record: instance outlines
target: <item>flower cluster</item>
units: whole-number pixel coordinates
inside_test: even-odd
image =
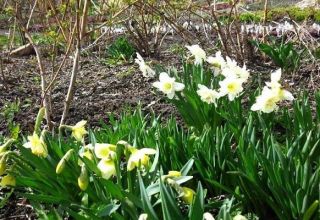
[[[241,68],[237,63],[237,62],[229,57],[224,58],[219,50],[214,56],[206,57],[205,51],[198,46],[200,45],[194,45],[190,46],[186,46],[194,58],[195,65],[202,65],[205,60],[213,69],[215,78],[220,75],[224,78],[219,83],[219,89],[214,89],[210,88],[205,85],[198,84],[198,88],[197,93],[202,101],[209,104],[217,105],[217,100],[222,97],[226,96],[231,102],[244,91],[243,84],[247,82],[250,76],[251,75],[244,64]],[[261,111],[267,113],[269,113],[277,109],[279,101],[286,100],[292,101],[294,99],[291,93],[283,88],[279,82],[281,77],[281,70],[278,70],[271,74],[271,81],[266,83],[266,85],[263,89],[262,94],[256,98],[256,102],[250,109],[254,111]],[[163,72],[159,74],[159,81],[153,83],[153,86],[165,94],[166,94],[169,99],[173,99],[176,92],[182,91],[186,86],[182,83],[176,82],[176,78],[170,77],[167,73]]]

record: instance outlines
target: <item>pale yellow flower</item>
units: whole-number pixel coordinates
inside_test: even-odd
[[[207,62],[213,66],[221,69],[225,67],[227,63],[226,62],[224,58],[222,57],[221,52],[222,51],[218,51],[217,53],[216,51],[215,57],[210,56],[207,58]]]
[[[139,165],[145,166],[148,165],[150,159],[148,155],[151,155],[156,154],[156,150],[149,148],[145,148],[139,149],[131,148],[131,154],[128,161],[127,168],[128,171],[132,171],[135,167],[139,167]]]
[[[138,219],[139,220],[147,220],[148,218],[148,214],[146,213],[144,213],[140,215]]]
[[[233,217],[233,220],[247,220],[247,218],[245,216],[241,215],[235,215],[237,216]]]
[[[16,181],[15,177],[14,177],[10,175],[5,175],[7,176],[3,176],[0,183],[0,186],[4,187],[9,186],[14,186],[16,185]]]
[[[254,111],[261,111],[265,113],[269,113],[274,111],[278,109],[277,103],[280,101],[286,100],[290,101],[294,100],[294,98],[292,94],[288,91],[282,88],[281,84],[279,83],[281,76],[281,69],[279,69],[271,74],[271,80],[270,82],[266,82],[266,86],[263,89],[261,95],[257,96],[256,98],[256,102],[252,105],[251,110]]]
[[[172,99],[174,96],[176,91],[181,91],[184,89],[185,85],[181,83],[175,82],[175,78],[169,76],[167,73],[163,72],[159,74],[159,81],[153,83],[154,88],[155,87],[165,94],[166,94],[169,99]]]
[[[192,204],[195,193],[195,191],[187,187],[182,187],[182,191],[183,191],[182,197],[183,201],[184,201],[188,204],[190,205]]]
[[[206,211],[203,215],[203,220],[215,220],[215,219],[211,213],[207,212]]]
[[[208,104],[212,104],[212,103],[216,105],[216,101],[220,96],[220,94],[215,90],[210,89],[204,85],[198,84],[198,88],[197,93],[200,97],[202,101],[208,103]]]
[[[48,156],[47,146],[46,145],[43,139],[43,137],[39,138],[39,136],[35,133],[34,132],[32,136],[28,136],[28,142],[26,142],[23,146],[26,148],[30,148],[32,152],[32,153],[40,157],[44,157],[44,158]]]
[[[206,59],[206,55],[205,51],[201,48],[200,47],[199,45],[194,45],[190,46],[186,46],[187,48],[194,57],[195,58],[195,62],[193,62],[197,65],[198,64],[202,64],[204,59],[205,61]]]
[[[116,145],[104,143],[96,143],[94,146],[94,150],[96,157],[101,159],[104,158],[108,158],[110,157],[110,153],[115,152],[116,148]]]
[[[168,173],[168,177],[178,177],[182,176],[182,175],[180,171],[169,171]]]
[[[111,177],[116,175],[116,170],[115,165],[113,160],[107,159],[102,159],[98,164],[98,168],[101,172],[102,177],[105,179],[110,179]]]
[[[79,122],[75,125],[71,127],[72,132],[72,136],[78,141],[82,141],[82,140],[84,136],[84,135],[88,133],[85,128],[85,126],[87,122],[88,121],[83,120]]]
[[[240,95],[240,94],[243,90],[242,83],[244,82],[242,79],[230,76],[219,82],[220,88],[219,92],[221,97],[227,95],[229,100],[232,101],[238,96]]]
[[[155,75],[155,71],[153,70],[147,65],[142,57],[139,53],[136,53],[137,57],[135,60],[135,61],[139,66],[139,68],[142,73],[144,77],[154,77]]]

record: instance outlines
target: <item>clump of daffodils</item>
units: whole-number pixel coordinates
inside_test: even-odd
[[[256,96],[256,102],[252,105],[251,110],[254,111],[260,111],[266,113],[270,113],[278,109],[278,103],[281,101],[286,100],[290,101],[294,100],[294,98],[292,94],[288,91],[282,88],[281,84],[279,83],[281,76],[281,69],[279,69],[271,74],[271,80],[270,82],[266,82],[266,86],[263,89],[261,95],[260,94],[257,98]]]
[[[218,91],[208,88],[203,85],[198,85],[199,88],[197,92],[201,99],[203,101],[209,104],[214,103],[216,106],[216,102],[220,97],[227,96],[230,101],[232,101],[242,93],[243,89],[243,85],[248,79],[250,75],[244,64],[241,68],[236,61],[228,57],[224,59],[219,50],[214,57],[210,56],[205,60],[214,68],[214,76],[220,75],[224,75],[224,79],[218,83],[220,87]]]
[[[153,77],[155,76],[155,72],[154,70],[150,68],[151,67],[147,65],[142,57],[139,53],[136,53],[137,57],[135,60],[135,64],[136,62],[139,66],[139,68],[142,73],[144,77]]]
[[[159,74],[159,81],[153,83],[153,86],[165,94],[166,94],[169,99],[171,99],[175,96],[175,92],[182,91],[185,87],[185,85],[181,83],[176,82],[175,79],[175,78],[169,76],[167,73],[163,72]]]

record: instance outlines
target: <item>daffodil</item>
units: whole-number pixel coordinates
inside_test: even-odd
[[[281,69],[279,69],[271,74],[271,80],[270,82],[266,82],[266,86],[263,89],[261,95],[257,96],[256,98],[256,102],[252,105],[251,110],[254,111],[261,111],[265,113],[269,113],[274,111],[277,110],[278,106],[278,102],[281,101],[285,100],[292,101],[294,98],[292,94],[288,91],[282,88],[281,84],[279,83],[281,76]]]
[[[212,214],[208,212],[205,212],[203,215],[203,220],[215,220]]]
[[[3,187],[10,186],[14,186],[16,185],[16,181],[15,177],[14,177],[10,175],[5,175],[7,176],[3,176],[1,180],[0,185]]]
[[[212,66],[214,70],[214,74],[215,76],[219,75],[226,66],[227,64],[224,58],[222,57],[221,52],[222,51],[218,51],[217,53],[216,51],[215,57],[209,56],[206,61]]]
[[[147,220],[148,218],[148,214],[146,213],[144,213],[140,215],[138,219],[139,220]]]
[[[233,217],[233,220],[247,220],[247,218],[245,216],[241,215],[237,214],[239,215],[235,215],[237,216]]]
[[[205,51],[202,48],[201,49],[199,45],[194,45],[190,46],[186,46],[186,47],[194,57],[195,58],[195,62],[193,62],[197,65],[198,64],[202,64],[204,59],[205,61],[206,59],[206,55]]]
[[[192,204],[195,193],[195,191],[187,187],[182,187],[182,192],[183,192],[182,196],[183,202],[184,200],[187,204],[191,205]]]
[[[228,95],[228,99],[231,101],[233,101],[236,97],[240,95],[240,94],[243,90],[242,83],[245,82],[241,79],[236,77],[229,76],[231,77],[227,77],[223,80],[219,82],[220,87],[219,92],[221,97],[222,96]]]
[[[278,96],[270,89],[266,87],[264,87],[264,88],[261,95],[257,97],[256,96],[256,100],[255,104],[252,105],[251,110],[254,111],[261,111],[265,113],[269,113],[274,111],[278,108],[277,103],[279,100]]]
[[[175,82],[175,78],[169,76],[167,73],[163,72],[159,74],[159,81],[153,83],[154,88],[155,87],[165,94],[166,94],[169,99],[172,99],[174,96],[176,91],[181,91],[184,89],[185,85],[181,83]]]
[[[281,75],[281,69],[278,69],[278,70],[272,73],[271,74],[271,80],[270,82],[266,82],[267,87],[269,87],[275,94],[279,99],[279,101],[287,100],[290,101],[294,100],[294,98],[292,94],[288,91],[282,88],[282,87],[279,81],[280,81]]]
[[[168,177],[178,177],[182,176],[182,173],[179,171],[169,171],[168,173]]]
[[[156,154],[156,150],[150,148],[146,148],[138,149],[132,148],[131,150],[131,154],[128,161],[127,168],[128,171],[132,171],[135,167],[139,167],[139,165],[145,166],[148,165],[150,159],[148,155],[151,155]]]
[[[74,151],[74,149],[71,149],[67,151],[65,155],[61,158],[56,167],[56,173],[59,174],[64,170],[65,166],[65,165],[72,155]]]
[[[110,179],[111,177],[116,175],[116,170],[114,161],[110,159],[102,159],[98,164],[98,168],[101,172],[102,177],[105,179]]]
[[[204,85],[198,84],[198,88],[197,93],[200,97],[202,101],[208,103],[208,104],[212,104],[212,103],[216,105],[216,101],[220,96],[220,94],[215,90],[210,89]]]
[[[88,133],[85,128],[85,126],[87,122],[88,121],[83,120],[79,122],[75,125],[71,127],[72,132],[72,136],[78,141],[82,141],[82,140],[84,136],[84,135]]]
[[[38,133],[33,133],[33,135],[32,136],[28,136],[28,142],[26,142],[23,146],[26,148],[30,148],[33,154],[34,154],[40,157],[47,157],[48,154],[47,147],[44,141],[42,136],[40,137],[36,134]]]
[[[250,75],[249,71],[246,69],[246,65],[243,65],[242,69],[240,66],[239,67],[236,61],[231,59],[232,58],[227,57],[226,60],[227,60],[225,65],[223,69],[222,70],[221,74],[225,76],[227,78],[229,77],[238,78],[244,81],[245,82],[247,81]]]
[[[139,66],[139,68],[142,73],[144,77],[154,77],[155,75],[155,71],[153,70],[147,65],[142,57],[139,53],[136,53],[137,57],[135,60],[135,61]]]
[[[103,143],[96,143],[94,146],[94,150],[96,157],[102,159],[102,158],[106,158],[110,157],[110,153],[115,152],[116,148],[116,145],[109,144]]]

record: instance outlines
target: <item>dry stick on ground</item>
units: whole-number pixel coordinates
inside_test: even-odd
[[[80,18],[79,13],[78,4],[76,4],[76,18],[77,42],[72,71],[72,73],[69,86],[68,91],[64,105],[64,108],[62,116],[60,123],[60,126],[64,124],[66,119],[68,115],[70,106],[73,99],[76,81],[76,79],[79,69],[79,65],[81,45],[81,36],[84,36],[85,34],[82,35],[81,32],[85,27],[79,25],[80,21],[79,20]],[[88,8],[83,8],[82,21],[86,18],[83,18],[88,15]],[[89,6],[88,0],[85,0],[84,6],[87,7]],[[85,25],[85,22],[81,22],[81,25]]]

